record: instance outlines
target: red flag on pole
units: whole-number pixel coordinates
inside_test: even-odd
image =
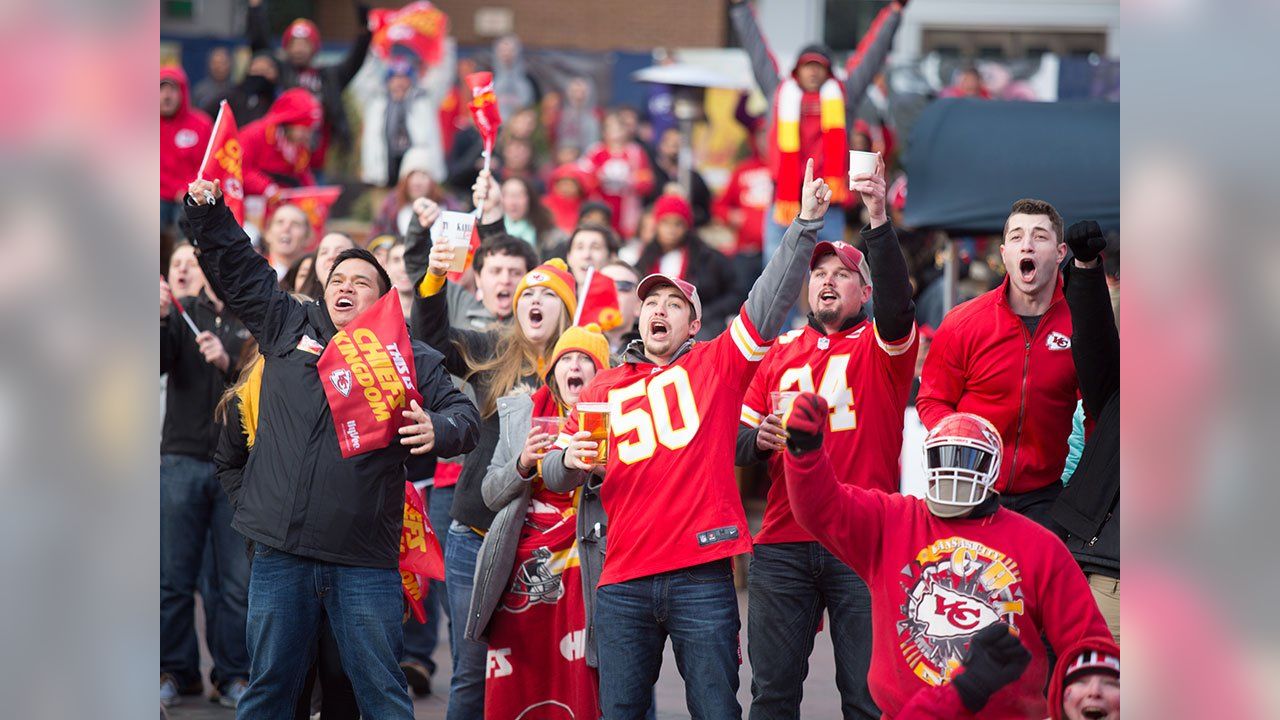
[[[300,208],[307,216],[313,229],[312,241],[308,251],[314,249],[323,235],[331,207],[342,193],[342,186],[311,186],[307,187],[281,189],[268,203],[266,215],[268,219],[277,207],[284,204],[291,204]]]
[[[399,568],[401,573],[403,589],[415,618],[421,623],[426,622],[422,601],[426,591],[422,578],[443,580],[445,576],[443,554],[437,537],[430,524],[420,492],[411,482],[406,482],[403,525],[400,543]]]
[[[227,101],[223,100],[220,104],[217,116],[207,149],[198,173],[198,179],[219,180],[226,204],[230,208],[238,223],[244,224],[244,194],[242,164],[243,160],[243,150],[238,138],[238,129],[235,119]]]
[[[489,167],[489,160],[501,122],[500,112],[493,86],[493,76],[491,72],[479,72],[470,74],[466,78],[466,82],[472,93],[472,99],[469,105],[475,124],[485,143],[485,169]]]
[[[620,304],[616,284],[612,278],[596,272],[594,268],[589,268],[581,290],[578,294],[580,298],[574,322],[575,326],[584,326],[593,323],[599,326],[603,333],[618,327],[622,322]]]
[[[397,293],[388,292],[343,329],[338,331],[321,354],[316,367],[328,401],[343,458],[348,458],[373,450],[386,447],[396,440],[398,429],[407,423],[402,412],[409,409],[411,399],[421,403],[423,398],[416,386],[413,354],[405,321]]]
[[[440,62],[443,50],[443,41],[448,33],[448,19],[444,12],[424,0],[420,0],[398,9],[372,9],[369,15],[372,34],[371,47],[377,56],[385,60],[389,57],[393,46],[400,45],[412,50],[425,66],[431,66]]]

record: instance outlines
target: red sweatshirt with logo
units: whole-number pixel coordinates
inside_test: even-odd
[[[1050,670],[1041,632],[1055,648],[1068,648],[1087,637],[1110,637],[1084,575],[1062,541],[1027,517],[1001,507],[986,516],[943,519],[932,514],[921,499],[862,488],[839,481],[824,449],[797,456],[788,453],[785,462],[786,485],[793,513],[799,524],[868,583],[872,599],[872,657],[868,679],[869,691],[886,719],[896,718],[919,691],[947,684],[962,661],[971,638],[985,626],[1002,621],[1014,626],[1033,659],[1020,678],[992,695],[982,714],[984,718],[1045,718],[1049,713],[1044,691]]]
[[[1059,277],[1048,309],[1032,334],[1008,302],[1009,278],[998,288],[962,304],[947,314],[934,336],[923,370],[916,408],[926,428],[932,429],[942,418],[954,412],[970,412],[990,420],[999,431],[1003,442],[1003,461],[995,490],[1007,494],[1019,494],[1037,490],[1061,481],[1078,395],[1077,378],[1071,351],[1072,324]]]
[[[176,202],[196,178],[212,131],[212,121],[206,113],[190,106],[187,75],[180,67],[163,67],[160,71],[161,82],[172,82],[180,89],[182,101],[174,115],[160,118],[160,197],[162,201]]]

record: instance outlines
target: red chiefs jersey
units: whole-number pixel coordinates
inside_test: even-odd
[[[909,396],[918,349],[918,338],[914,324],[906,338],[892,345],[881,340],[872,322],[866,319],[849,329],[826,336],[810,326],[781,335],[761,364],[742,404],[740,422],[750,427],[758,427],[770,410],[770,394],[775,391],[816,391],[828,401],[830,413],[824,446],[840,471],[839,481],[891,493],[899,492],[899,459],[901,450],[904,411]],[[781,453],[774,453],[768,464],[771,484],[762,528],[755,536],[755,542],[766,544],[814,541],[813,537],[795,522],[786,492]]]
[[[872,599],[873,651],[868,679],[869,691],[886,718],[895,718],[918,691],[947,683],[962,661],[972,636],[989,624],[1002,621],[1014,626],[1033,659],[1020,678],[992,695],[981,716],[994,719],[1045,718],[1049,713],[1044,693],[1050,667],[1041,632],[1053,648],[1068,648],[1087,637],[1111,637],[1081,569],[1063,543],[1049,531],[1016,512],[1001,508],[986,517],[944,519],[933,515],[919,498],[864,489],[838,482],[835,467],[821,450],[798,456],[787,455],[785,472],[798,522],[815,533],[821,543],[868,583]]]
[[[737,415],[751,378],[771,343],[763,341],[742,310],[727,330],[712,341],[694,344],[693,348],[666,366],[630,362],[599,373],[580,396],[580,402],[608,402],[610,418],[606,472],[599,496],[609,519],[607,551],[600,586],[698,565],[750,551],[751,540],[734,472]],[[576,413],[568,419],[560,445],[579,428]]]

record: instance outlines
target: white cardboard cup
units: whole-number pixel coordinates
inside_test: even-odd
[[[849,161],[850,179],[861,174],[875,174],[877,166],[877,153],[861,151],[849,151]]]

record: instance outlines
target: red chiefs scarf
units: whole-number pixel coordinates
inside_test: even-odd
[[[774,131],[771,141],[770,156],[776,163],[774,220],[782,225],[789,225],[799,213],[804,170],[807,158],[801,157],[800,136],[801,108],[805,93],[794,79],[788,77],[779,87],[774,103]],[[814,169],[825,179],[832,193],[832,204],[843,204],[848,198],[848,149],[847,145],[844,92],[839,82],[832,78],[824,82],[818,92],[820,97],[823,158],[822,166]]]

